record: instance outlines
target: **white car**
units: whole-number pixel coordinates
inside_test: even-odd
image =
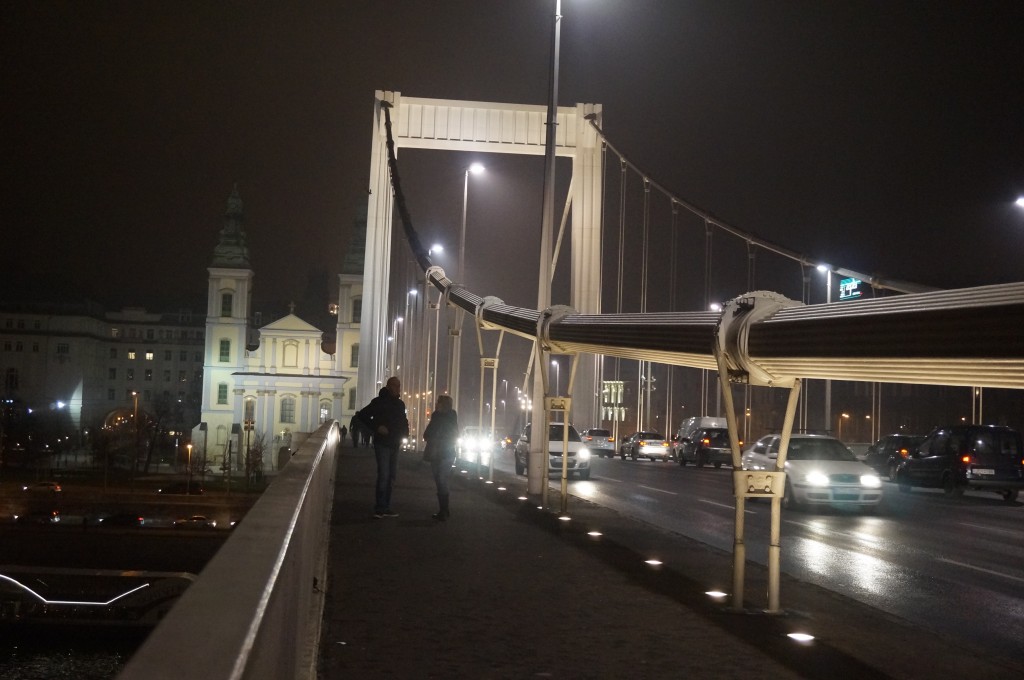
[[[567,471],[569,476],[576,474],[580,480],[589,480],[591,452],[584,444],[577,430],[571,424],[568,428],[568,452],[566,464]],[[562,423],[549,423],[549,456],[548,475],[554,474],[561,475],[563,463],[562,458],[564,432]],[[521,475],[526,474],[530,447],[531,425],[527,424],[515,445],[514,456],[516,474]]]
[[[873,508],[881,502],[883,494],[881,480],[875,471],[863,463],[840,441],[832,437],[820,435],[795,434],[791,436],[785,467],[786,483],[783,506],[789,508],[818,505],[840,508],[845,507]],[[781,437],[778,433],[761,437],[743,455],[743,470],[775,470]]]
[[[478,427],[466,426],[463,430],[457,442],[457,449],[458,459],[470,463],[478,463],[488,466],[495,444],[493,437],[487,432]]]

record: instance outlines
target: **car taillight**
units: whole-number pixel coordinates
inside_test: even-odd
[[[961,461],[966,464],[970,464],[972,461],[972,457],[969,455],[964,455],[961,457]]]
[[[903,458],[907,458],[909,455],[909,450],[905,448],[903,448],[898,450],[899,455]]]
[[[612,437],[610,437],[606,439],[608,440],[606,441],[610,442],[614,442],[614,438]]]
[[[710,439],[708,438],[703,438],[701,441],[701,445],[706,447],[710,446]]]

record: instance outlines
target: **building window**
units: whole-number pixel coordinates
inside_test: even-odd
[[[135,379],[134,378],[134,369],[128,368],[130,369],[126,369],[126,379],[130,381]]]
[[[25,323],[23,319],[19,319],[17,322],[17,328],[20,329],[24,329],[25,327]]]
[[[163,373],[163,378],[164,382],[170,382],[171,380],[171,371],[169,370],[164,370]]]
[[[33,352],[38,353],[40,348],[39,343],[37,342],[33,342],[32,349]]]
[[[359,343],[355,343],[351,346],[350,357],[350,368],[358,368],[359,358]]]
[[[145,354],[145,359],[148,361],[153,361],[154,359],[154,353],[151,351],[147,351]]]
[[[107,395],[108,401],[114,401],[116,398],[116,393],[115,389],[111,388],[107,390]]]
[[[228,292],[222,294],[221,307],[221,317],[232,317],[233,294]]]
[[[110,348],[109,353],[111,359],[116,359],[117,357],[117,349],[115,348]]]
[[[186,371],[183,370],[179,370],[178,375],[178,381],[181,382],[186,382]]]
[[[203,375],[202,370],[195,370],[194,373],[194,380],[196,384],[201,384],[203,379],[202,377]]]
[[[11,342],[9,341],[5,341],[4,344],[4,350],[7,351],[12,351],[13,346]]]
[[[152,381],[153,373],[152,369],[145,369],[144,380],[147,381]]]
[[[295,399],[291,397],[283,397],[281,403],[281,414],[280,421],[286,423],[295,423]]]
[[[225,382],[218,385],[217,400],[217,404],[222,405],[226,405],[228,402],[228,386]]]
[[[203,360],[203,354],[200,352],[195,352],[194,357],[194,361],[197,362],[201,363]]]
[[[247,421],[254,421],[255,415],[255,399],[251,398],[246,398],[244,404],[244,419]]]
[[[143,395],[143,400],[147,402],[151,400],[151,391],[149,390],[144,390]]]
[[[187,356],[188,354],[187,350],[184,350],[179,352],[179,360],[185,362],[183,361],[187,361]]]
[[[321,401],[319,411],[319,423],[322,424],[330,419],[331,413],[331,401]]]
[[[16,390],[19,386],[19,381],[18,370],[15,368],[8,368],[5,373],[5,388],[8,390]]]
[[[115,380],[116,378],[117,369],[115,368],[109,368],[108,371],[108,379]]]
[[[111,337],[115,339],[119,338],[121,334],[121,329],[117,328],[111,328]]]
[[[361,323],[361,312],[362,302],[361,298],[355,298],[352,303],[352,323]]]
[[[65,355],[69,354],[69,347],[68,343],[57,343],[56,352],[59,355]]]
[[[219,362],[230,362],[230,348],[231,344],[230,340],[222,339],[219,344]]]
[[[165,350],[164,355],[164,360],[167,361],[171,361],[172,359],[172,351],[170,350]]]
[[[155,334],[153,329],[147,329],[146,332],[146,339],[150,340],[154,340],[155,338]]]
[[[23,342],[19,341],[15,343],[15,348],[17,352],[22,352],[23,350]]]
[[[134,349],[130,349],[127,353],[127,358],[130,360],[135,360],[136,358],[136,353]]]
[[[35,320],[33,324],[33,328],[36,330],[41,330],[41,323],[39,320]]]
[[[355,388],[348,390],[348,410],[356,410],[356,403],[357,393]]]

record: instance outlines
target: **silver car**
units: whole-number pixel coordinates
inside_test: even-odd
[[[602,457],[608,456],[614,458],[615,454],[615,444],[613,436],[609,430],[601,428],[592,428],[581,432],[583,444],[590,450],[592,454]]]

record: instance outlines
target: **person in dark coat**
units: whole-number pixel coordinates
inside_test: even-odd
[[[436,487],[440,510],[432,516],[435,520],[444,521],[449,518],[449,479],[452,473],[458,436],[458,421],[452,398],[447,395],[442,395],[438,398],[429,422],[423,434],[429,456]]]
[[[391,509],[391,494],[397,474],[397,462],[403,439],[409,435],[409,425],[406,413],[406,407],[401,398],[401,384],[398,377],[392,375],[377,396],[365,407],[356,413],[355,417],[364,430],[373,433],[373,443],[377,464],[377,479],[375,495],[374,518],[393,517],[399,515]]]

